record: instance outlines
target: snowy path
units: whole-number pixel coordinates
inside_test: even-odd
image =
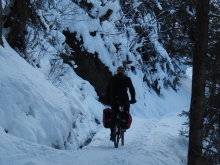
[[[97,164],[104,165],[108,164],[135,165],[163,165],[168,164],[172,165],[175,161],[175,165],[184,164],[178,161],[182,160],[184,163],[185,161],[187,141],[184,138],[179,136],[178,129],[172,130],[178,127],[177,125],[173,126],[172,124],[172,120],[182,120],[176,116],[171,116],[158,120],[134,118],[133,120],[132,127],[126,132],[125,137],[125,146],[121,146],[117,149],[113,148],[113,143],[109,141],[109,130],[103,129],[95,136],[91,144],[83,149],[85,153],[81,155],[86,158],[83,162],[83,159],[78,162],[86,165],[89,162],[94,162],[91,164]],[[179,128],[181,128],[181,124],[180,122]],[[94,159],[94,155],[98,156]],[[168,124],[170,120],[170,125]],[[92,154],[95,152],[96,154]]]
[[[45,76],[30,65],[10,48],[6,49],[0,48],[0,73],[2,80],[0,87],[1,96],[0,99],[0,165],[101,165],[182,165],[186,164],[187,147],[187,139],[179,135],[179,130],[187,119],[176,116],[183,110],[189,110],[191,82],[189,78],[182,82],[182,88],[177,93],[171,89],[167,89],[163,99],[158,97],[156,93],[146,93],[143,98],[147,100],[147,105],[141,104],[146,102],[139,99],[131,111],[134,115],[131,127],[125,134],[125,146],[120,146],[116,149],[109,140],[110,131],[100,126],[98,131],[89,145],[80,150],[57,150],[49,147],[54,141],[58,139],[60,143],[66,141],[62,139],[66,132],[69,133],[69,128],[76,119],[70,119],[79,115],[78,119],[82,119],[82,113],[86,119],[78,122],[78,132],[71,136],[82,135],[74,141],[81,140],[91,131],[90,127],[96,126],[90,115],[93,115],[101,121],[103,105],[97,102],[97,96],[93,87],[84,84],[85,89],[83,89],[85,93],[81,93],[81,87],[76,84],[81,84],[82,80],[73,73],[69,74],[75,78],[69,83],[75,82],[74,88],[67,88],[64,91],[71,89],[71,95],[67,97],[63,97],[63,91],[53,86],[45,77]],[[140,87],[137,93],[143,91],[142,86],[139,86],[139,81],[135,81],[136,87]],[[69,86],[63,84],[62,88]],[[86,100],[83,96],[87,95]],[[93,103],[96,99],[96,104]],[[89,111],[88,107],[92,108]]]
[[[73,151],[56,150],[46,146],[34,144],[1,132],[4,136],[0,139],[6,143],[1,143],[6,145],[0,147],[0,151],[3,147],[8,149],[6,153],[0,156],[0,164],[3,165],[65,165],[89,165],[87,164],[96,165],[109,165],[107,164],[116,165],[181,165],[186,164],[187,139],[178,135],[178,129],[180,129],[184,119],[177,116],[177,114],[168,115],[160,119],[144,119],[133,117],[132,127],[125,132],[125,145],[118,148],[114,148],[113,143],[109,141],[109,129],[106,129],[100,126],[100,130],[94,137],[91,143],[81,150]],[[175,125],[171,124],[175,122]]]
[[[186,164],[187,150],[187,146],[188,142],[187,139],[179,135],[179,129],[181,129],[182,125],[186,120],[186,118],[177,116],[183,110],[189,109],[189,103],[190,81],[183,81],[184,90],[180,90],[178,94],[172,91],[169,91],[170,95],[164,100],[161,99],[154,102],[149,102],[149,106],[152,105],[162,111],[165,116],[159,117],[155,115],[154,118],[154,113],[148,109],[148,113],[151,114],[150,119],[142,118],[133,116],[132,127],[125,132],[125,145],[115,149],[113,143],[109,141],[110,130],[105,128],[101,125],[98,132],[93,138],[89,145],[80,150],[59,150],[43,145],[32,143],[7,133],[0,126],[0,165],[89,165],[165,165],[182,165]],[[27,136],[27,132],[22,132]],[[139,115],[146,112],[142,111]],[[27,123],[29,126],[31,123]]]

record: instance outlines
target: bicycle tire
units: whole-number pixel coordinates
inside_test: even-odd
[[[124,143],[124,130],[121,129],[121,144],[123,147]]]
[[[116,123],[114,127],[114,147],[117,148],[118,148],[119,138],[119,133],[118,124]]]

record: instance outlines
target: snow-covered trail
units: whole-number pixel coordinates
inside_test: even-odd
[[[190,84],[188,80],[183,82],[183,90],[179,90],[180,98],[178,103],[177,98],[171,97],[174,101],[169,100],[170,107],[174,107],[174,109],[163,116],[154,118],[150,117],[149,119],[133,116],[131,128],[126,131],[125,136],[125,145],[118,148],[114,148],[114,144],[109,140],[110,134],[110,130],[104,128],[101,124],[98,131],[88,146],[86,146],[79,150],[58,150],[47,146],[29,142],[26,140],[21,139],[6,133],[0,126],[0,165],[89,165],[135,165],[186,165],[188,139],[179,135],[179,131],[182,127],[182,124],[186,121],[186,117],[179,117],[178,115],[183,110],[189,109],[189,100]]]
[[[80,150],[74,151],[66,150],[68,151],[53,149],[49,147],[28,142],[5,133],[1,129],[1,134],[3,135],[0,140],[5,142],[0,142],[1,145],[4,144],[4,146],[0,146],[0,150],[4,148],[5,154],[0,156],[0,165],[67,165],[76,164],[85,165],[89,164],[94,165],[108,165],[106,164],[116,165],[180,165],[186,164],[187,141],[184,137],[180,136],[178,131],[185,119],[177,116],[178,113],[174,114],[168,115],[160,119],[144,119],[133,117],[132,127],[125,132],[125,145],[114,149],[113,142],[109,141],[109,135],[110,131],[100,126],[100,130],[94,137],[89,145]]]
[[[164,118],[159,119],[147,119],[133,118],[132,127],[126,131],[125,136],[125,145],[118,148],[114,148],[113,143],[109,141],[109,130],[105,129],[100,130],[95,136],[89,146],[83,148],[79,153],[78,158],[76,162],[80,164],[88,164],[89,161],[91,164],[108,165],[106,164],[119,165],[117,164],[126,165],[174,165],[172,164],[178,165],[185,164],[186,160],[187,140],[179,135],[178,128],[181,128],[181,126],[183,119],[182,119],[176,115],[172,115]],[[172,124],[174,121],[175,125]]]
[[[73,143],[85,139],[91,130],[90,127],[96,129],[96,125],[93,121],[91,115],[97,116],[101,118],[102,106],[97,102],[94,106],[94,102],[97,98],[93,87],[86,85],[84,93],[75,86],[71,97],[63,97],[63,91],[53,86],[42,74],[32,67],[23,59],[5,44],[9,49],[0,48],[0,73],[2,80],[0,84],[0,119],[0,165],[98,165],[178,165],[186,164],[187,146],[187,139],[180,136],[178,131],[186,120],[184,117],[177,116],[183,110],[188,110],[189,108],[191,86],[190,79],[185,79],[179,91],[175,92],[171,89],[167,89],[164,98],[159,98],[157,94],[153,93],[149,93],[145,99],[148,101],[146,106],[140,106],[142,100],[138,100],[137,104],[131,106],[131,113],[133,116],[133,121],[130,129],[125,132],[125,146],[120,146],[116,150],[109,138],[110,131],[100,125],[96,134],[89,145],[79,150],[58,150],[48,146],[58,139],[63,146],[65,132],[69,133],[69,126],[72,131],[71,124],[77,120],[70,118],[84,113],[87,118],[78,122],[78,132],[72,134],[72,138],[79,134],[79,138],[74,138]],[[73,74],[75,84],[80,84],[82,80]],[[87,96],[86,100],[83,99],[82,94]]]

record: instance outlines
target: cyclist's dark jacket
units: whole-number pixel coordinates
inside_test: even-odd
[[[130,78],[123,74],[117,74],[113,76],[112,76],[109,81],[107,86],[106,93],[107,100],[108,100],[112,103],[116,101],[126,102],[129,101],[129,97],[127,92],[128,88],[131,96],[132,97],[130,98],[135,100],[135,90],[133,86],[132,82]]]

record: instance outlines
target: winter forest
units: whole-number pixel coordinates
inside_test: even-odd
[[[1,0],[0,37],[0,157],[0,165],[9,165],[13,164],[24,165],[43,165],[98,164],[176,165],[220,165],[220,159],[220,42],[220,0],[74,0]],[[131,78],[135,88],[137,104],[131,105],[131,114],[133,118],[131,128],[125,133],[125,146],[114,149],[112,144],[109,140],[109,130],[104,129],[102,123],[102,110],[108,106],[105,97],[106,84],[119,66],[123,66],[127,76]],[[144,150],[144,154],[129,160],[125,159]],[[163,134],[156,135],[151,133],[154,127]],[[123,160],[117,157],[122,151]],[[185,91],[187,80],[190,87]],[[105,152],[109,160],[104,160]],[[152,141],[159,138],[160,143]],[[175,126],[175,135],[172,131]],[[135,135],[135,141],[131,135]],[[97,161],[94,157],[100,157]],[[30,157],[26,158],[27,153]]]

